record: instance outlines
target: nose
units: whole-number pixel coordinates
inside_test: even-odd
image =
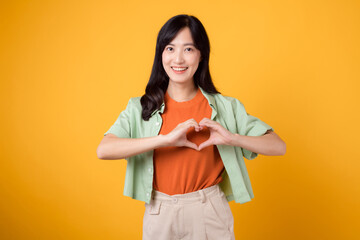
[[[183,52],[181,51],[177,51],[176,54],[175,59],[175,63],[178,64],[183,63],[184,61]]]

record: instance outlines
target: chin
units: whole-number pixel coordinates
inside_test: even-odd
[[[169,81],[171,81],[175,83],[184,84],[189,82],[192,80],[184,79],[180,79],[172,78],[170,77]]]

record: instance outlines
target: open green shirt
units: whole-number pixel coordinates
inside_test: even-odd
[[[248,136],[259,136],[265,134],[267,130],[273,130],[271,127],[257,118],[247,114],[242,103],[237,99],[219,94],[209,94],[200,88],[201,91],[208,101],[212,111],[211,119],[219,123],[230,132]],[[258,154],[239,147],[223,145],[217,145],[222,160],[226,171],[223,174],[223,181],[219,184],[226,196],[228,201],[234,200],[239,203],[244,203],[250,201],[254,196],[247,170],[244,161],[244,157],[250,160],[255,158]],[[142,107],[140,101],[140,97],[136,97],[130,99],[125,110],[121,112],[116,121],[104,135],[111,133],[121,138],[140,138],[156,136],[159,134],[162,124],[162,118],[160,114],[164,112],[165,104],[163,103],[160,108],[154,111],[148,121],[142,120]],[[153,175],[154,171],[153,164],[153,150],[127,158],[127,165],[124,190],[124,195],[149,203],[150,201],[153,189]]]

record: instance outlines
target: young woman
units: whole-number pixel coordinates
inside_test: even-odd
[[[234,239],[233,218],[228,202],[232,200],[242,203],[252,200],[253,193],[243,157],[253,160],[258,154],[271,155],[284,155],[286,146],[271,127],[257,118],[247,114],[243,106],[237,99],[221,95],[214,86],[209,71],[209,62],[210,44],[204,27],[195,16],[179,15],[167,21],[158,34],[155,58],[150,78],[143,96],[130,99],[126,108],[106,133],[97,150],[97,154],[100,159],[127,159],[127,165],[124,194],[138,200],[144,201],[146,207],[143,222],[143,239],[217,239]]]

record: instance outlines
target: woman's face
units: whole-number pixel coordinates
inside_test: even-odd
[[[200,61],[201,55],[199,50],[195,48],[191,33],[189,28],[185,27],[178,32],[176,36],[165,48],[162,54],[162,63],[165,70],[170,79],[168,80],[177,83],[182,83],[186,84],[188,83],[192,83],[194,75],[198,67]]]

